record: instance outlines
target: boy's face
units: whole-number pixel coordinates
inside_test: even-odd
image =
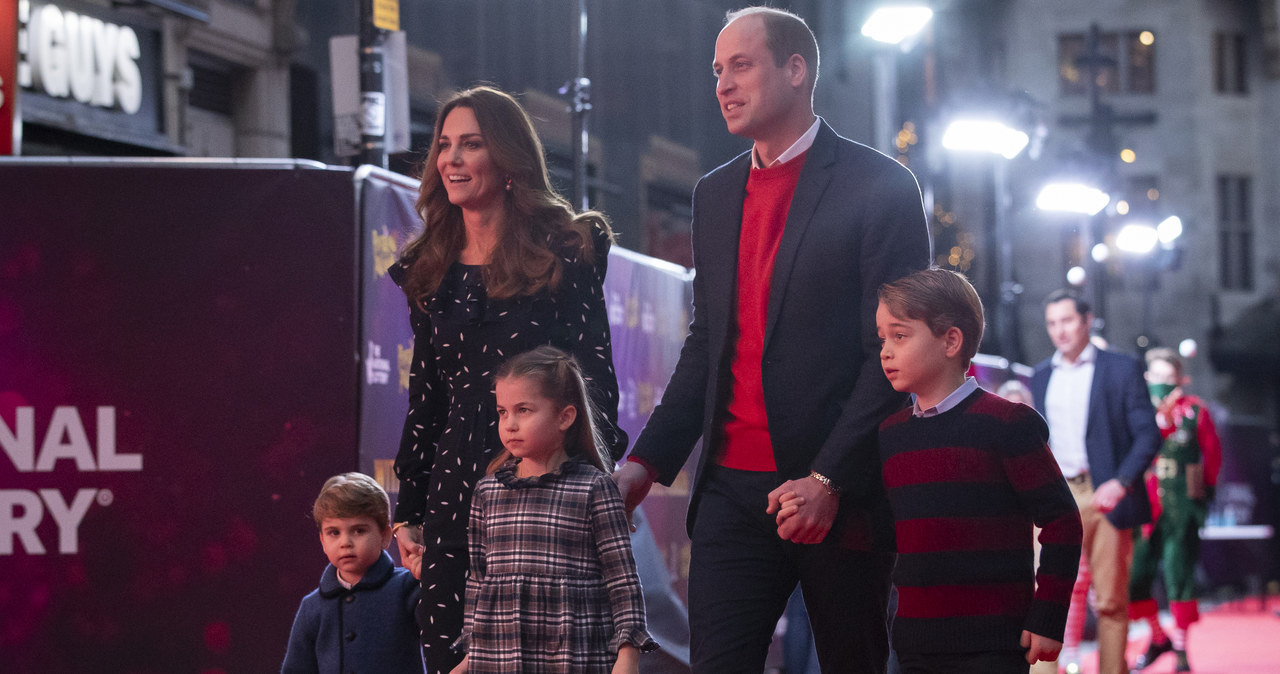
[[[932,393],[939,383],[948,381],[955,367],[948,356],[949,344],[948,333],[937,337],[922,320],[899,318],[891,312],[885,303],[880,302],[876,315],[877,335],[881,341],[881,365],[886,377],[896,391],[923,394]]]
[[[323,518],[320,529],[320,537],[324,551],[329,561],[340,572],[342,579],[351,584],[358,583],[365,573],[378,559],[383,549],[390,543],[391,531],[389,527],[381,529],[372,517],[365,516],[345,518]]]

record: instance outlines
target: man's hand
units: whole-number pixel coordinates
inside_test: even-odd
[[[633,462],[626,462],[613,473],[612,477],[617,485],[624,504],[630,530],[634,533],[636,528],[633,522],[633,515],[635,508],[645,499],[655,481],[649,472],[643,465]]]
[[[1028,664],[1034,664],[1038,661],[1044,661],[1049,662],[1057,660],[1063,645],[1060,641],[1053,640],[1024,630],[1021,634],[1020,643],[1022,647],[1028,649],[1025,657]]]
[[[1114,509],[1127,492],[1123,485],[1116,479],[1113,478],[1100,485],[1094,490],[1093,499],[1093,503],[1099,512],[1104,513],[1108,513]]]
[[[797,502],[801,504],[793,514],[781,517],[777,532],[780,538],[796,543],[807,544],[820,543],[830,530],[838,509],[839,501],[838,496],[829,492],[826,486],[811,478],[806,477],[801,479],[788,481],[769,493],[766,513],[771,514],[780,514],[782,510]],[[784,496],[788,500],[783,503]]]
[[[464,674],[468,671],[469,665],[469,654],[464,656],[463,660],[452,670],[450,674]]]

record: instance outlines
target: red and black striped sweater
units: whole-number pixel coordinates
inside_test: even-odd
[[[893,578],[900,595],[893,631],[894,648],[904,653],[928,653],[1018,650],[1022,630],[1061,641],[1072,587],[1080,559],[1082,528],[1076,504],[1047,445],[1048,427],[1034,409],[979,389],[951,409],[934,417],[915,417],[909,407],[887,418],[879,428],[884,483],[893,510],[899,557]],[[1042,528],[1040,567],[1033,569],[1033,524]]]

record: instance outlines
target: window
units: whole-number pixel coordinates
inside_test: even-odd
[[[1058,63],[1060,91],[1063,96],[1081,96],[1089,94],[1089,72],[1092,64],[1096,84],[1101,91],[1108,93],[1150,94],[1155,92],[1155,35],[1149,30],[1098,33],[1097,50],[1091,55],[1089,49],[1089,36],[1083,33],[1063,34],[1058,37]]]
[[[1252,242],[1252,178],[1244,175],[1219,174],[1216,183],[1219,230],[1219,267],[1221,287],[1225,290],[1250,290],[1254,289],[1253,266],[1251,254]]]
[[[1213,59],[1215,92],[1223,94],[1248,94],[1246,41],[1245,34],[1217,32],[1213,37]]]

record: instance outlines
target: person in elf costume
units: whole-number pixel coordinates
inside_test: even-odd
[[[1182,359],[1172,349],[1158,348],[1146,352],[1147,381],[1164,441],[1152,467],[1146,474],[1146,483],[1153,513],[1152,523],[1134,529],[1135,546],[1129,587],[1131,620],[1147,621],[1153,634],[1148,649],[1137,660],[1134,670],[1143,670],[1163,654],[1172,651],[1177,658],[1176,672],[1191,672],[1186,651],[1187,628],[1199,619],[1194,572],[1200,548],[1199,529],[1203,526],[1221,463],[1221,445],[1208,408],[1200,398],[1183,393],[1184,380]],[[1158,566],[1162,558],[1165,586],[1176,627],[1166,632],[1159,622],[1157,605],[1151,594]]]

